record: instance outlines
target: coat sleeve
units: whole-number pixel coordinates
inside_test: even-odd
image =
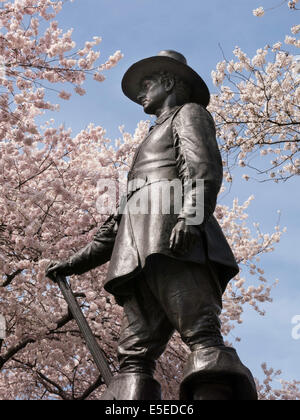
[[[174,143],[176,154],[176,162],[179,175],[184,187],[183,204],[178,219],[188,219],[190,224],[200,225],[208,219],[214,212],[219,191],[222,184],[223,174],[223,170],[221,157],[217,143],[215,125],[212,116],[205,108],[198,104],[192,103],[188,103],[182,107],[174,119],[173,124]],[[204,185],[196,181],[197,180],[204,180]],[[199,199],[204,191],[204,200]],[[202,215],[200,221],[198,215]]]
[[[82,274],[105,263],[110,260],[112,253],[118,228],[119,220],[119,216],[111,215],[109,217],[100,228],[91,242],[75,254],[67,261],[70,269],[70,274]]]

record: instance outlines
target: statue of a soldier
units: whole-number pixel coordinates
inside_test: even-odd
[[[152,400],[161,398],[160,385],[153,377],[156,360],[162,353],[175,330],[179,332],[183,341],[191,350],[185,369],[180,389],[180,399],[201,400],[255,400],[257,396],[255,384],[251,373],[241,362],[235,350],[224,345],[221,333],[219,316],[222,308],[222,296],[228,283],[238,272],[237,263],[217,221],[213,215],[222,181],[222,163],[216,140],[214,121],[206,108],[209,103],[210,96],[207,86],[199,75],[187,65],[186,58],[174,51],[162,51],[156,56],[141,60],[130,67],[124,76],[122,83],[123,92],[133,101],[143,106],[145,113],[158,116],[156,122],[136,151],[128,177],[128,199],[125,212],[118,211],[101,226],[93,241],[66,262],[51,263],[47,270],[47,276],[81,274],[110,260],[105,287],[124,308],[124,317],[118,345],[118,357],[120,369],[101,399],[134,400]],[[155,203],[151,199],[150,189],[156,189],[175,179],[192,186],[182,197],[182,207],[177,211],[171,199],[170,212],[152,212],[151,208]],[[191,223],[195,216],[195,203],[197,195],[197,180],[204,180],[204,215],[199,224]],[[131,209],[131,203],[136,203],[137,194],[142,201],[147,202],[147,212],[136,214]]]

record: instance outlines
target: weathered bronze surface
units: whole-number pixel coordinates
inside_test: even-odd
[[[101,399],[160,399],[160,385],[153,378],[156,360],[164,350],[172,334],[177,330],[191,351],[185,369],[180,391],[180,399],[241,400],[255,400],[257,395],[254,381],[250,371],[242,364],[235,350],[225,346],[221,335],[219,317],[222,307],[222,295],[228,283],[238,272],[238,267],[229,245],[217,221],[213,215],[223,176],[222,163],[217,143],[213,118],[206,108],[209,102],[209,90],[200,76],[188,66],[184,56],[174,51],[162,51],[156,56],[144,59],[130,67],[124,76],[122,83],[123,92],[132,100],[144,107],[145,113],[156,115],[156,122],[136,151],[128,177],[127,213],[122,214],[120,209],[101,226],[93,241],[66,262],[50,264],[46,274],[51,277],[55,272],[63,275],[80,274],[111,260],[104,288],[114,295],[118,303],[123,306],[125,315],[118,347],[120,370]],[[150,191],[161,188],[166,183],[178,179],[183,184],[190,182],[191,187],[188,192],[183,194],[182,206],[178,212],[172,200],[169,213],[150,211],[155,206]],[[197,183],[199,179],[204,180],[204,220],[197,225],[189,223],[195,217]],[[147,211],[135,215],[133,210],[137,199],[147,204]]]

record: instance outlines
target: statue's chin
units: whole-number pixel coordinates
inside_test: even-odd
[[[144,110],[144,111],[146,114],[153,115],[155,114],[155,110],[147,104],[145,104],[144,108],[143,106]]]

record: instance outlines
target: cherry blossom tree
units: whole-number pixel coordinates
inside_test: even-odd
[[[265,10],[264,7],[261,6],[256,9],[253,10],[253,15],[259,17],[260,17],[264,16],[265,12],[271,10],[277,9],[285,5],[287,5],[289,9],[294,10],[299,10],[297,7],[297,2],[298,4],[299,0],[283,0],[280,4],[276,4],[272,7]]]
[[[104,64],[96,65],[100,53],[96,49],[102,38],[96,37],[78,49],[72,39],[72,31],[63,32],[55,19],[64,4],[60,1],[40,0],[17,0],[3,4],[0,13],[1,30],[0,39],[1,76],[0,109],[0,142],[1,151],[0,210],[1,245],[0,258],[1,281],[0,290],[1,311],[7,321],[7,340],[3,343],[0,361],[1,372],[0,393],[2,399],[27,398],[44,398],[55,395],[61,398],[87,398],[101,382],[90,361],[84,345],[55,286],[45,281],[44,271],[49,259],[66,257],[69,252],[82,246],[83,242],[90,239],[102,218],[95,210],[97,180],[101,177],[112,176],[113,169],[103,127],[90,126],[72,139],[70,130],[45,119],[41,127],[37,122],[46,112],[58,110],[58,106],[47,101],[46,93],[54,88],[61,99],[69,99],[73,88],[77,94],[84,95],[83,83],[90,76],[100,83],[105,79],[104,72],[116,64],[122,56],[118,50]],[[92,318],[101,299],[103,315],[97,329],[101,328],[109,302],[109,297],[97,293],[97,288],[87,287],[86,282],[93,280],[90,274],[80,284],[80,289],[85,291],[83,304],[90,309]],[[113,343],[113,335],[107,346]],[[82,384],[77,388],[74,382]]]
[[[299,102],[300,86],[300,72],[298,50],[300,43],[298,36],[300,25],[296,25],[291,28],[292,37],[289,33],[283,41],[277,40],[272,46],[267,45],[257,50],[256,55],[251,58],[237,46],[233,52],[235,59],[229,60],[224,57],[223,61],[218,63],[212,74],[213,81],[218,90],[212,97],[210,105],[210,110],[214,115],[217,126],[217,132],[223,157],[225,179],[228,183],[232,183],[237,167],[244,168],[245,172],[242,177],[247,181],[252,178],[262,182],[272,180],[276,182],[285,181],[294,176],[300,174],[299,138],[300,116]],[[288,382],[280,379],[281,371],[268,368],[266,363],[262,363],[262,367],[265,378],[262,384],[257,382],[258,393],[261,399],[290,399],[299,399],[299,381]],[[298,10],[297,6],[298,0],[290,1],[286,0],[279,4],[274,5],[273,9],[286,5],[294,12]],[[256,270],[260,275],[259,279],[264,282],[264,271],[251,261],[249,274],[254,275]],[[271,9],[265,9],[261,6],[253,11],[253,16],[262,17]],[[236,283],[232,282],[229,286],[227,293],[231,294],[230,308],[234,299],[231,288],[233,284],[239,286],[239,276]],[[274,383],[281,382],[281,389],[277,389]],[[280,239],[279,227],[277,227],[278,234],[276,240]],[[243,301],[244,294],[242,289],[241,300]],[[251,304],[258,310],[253,300]],[[252,290],[251,284],[247,292]]]
[[[95,202],[106,193],[100,190],[98,181],[105,179],[114,180],[119,186],[120,174],[128,171],[135,147],[141,142],[148,129],[148,122],[140,122],[133,136],[120,127],[121,135],[116,141],[107,138],[104,128],[91,124],[75,136],[63,126],[56,127],[53,119],[48,120],[49,113],[60,109],[48,101],[47,92],[54,89],[60,99],[70,100],[70,88],[80,95],[84,94],[84,82],[90,75],[97,83],[104,80],[104,72],[119,62],[123,55],[117,50],[104,64],[98,64],[100,38],[96,37],[77,50],[70,31],[63,33],[55,19],[65,2],[46,0],[17,0],[3,3],[0,12],[1,31],[0,42],[1,73],[0,110],[0,292],[1,312],[6,321],[6,337],[2,344],[0,356],[0,399],[56,399],[71,400],[98,399],[103,390],[103,381],[92,360],[79,331],[56,285],[44,278],[45,269],[50,260],[66,258],[89,242],[106,216],[98,213]],[[257,224],[254,230],[247,225],[247,212],[253,197],[243,203],[235,200],[231,206],[217,205],[216,215],[233,249],[242,271],[231,283],[224,297],[223,332],[228,339],[235,326],[241,322],[245,305],[249,305],[260,314],[264,315],[263,303],[271,301],[272,283],[265,278],[261,258],[264,253],[272,252],[284,232],[278,224],[273,233],[263,233]],[[71,280],[72,287],[92,329],[114,372],[118,369],[115,357],[122,312],[120,308],[102,287],[107,267],[102,266],[81,276],[73,276]],[[183,365],[187,356],[187,349],[176,334],[157,364],[157,377],[163,385],[164,399],[175,399],[177,395]],[[226,101],[231,95],[227,89],[221,88],[224,100],[213,97],[211,109],[217,119],[225,163],[236,153],[246,153],[245,162],[248,151],[243,149],[243,142],[237,143],[232,131],[235,127],[246,138],[248,129],[239,112],[233,117],[240,121],[225,120],[234,116],[225,112]],[[264,384],[257,384],[262,399],[299,398],[297,383],[283,383],[283,389],[275,390],[269,385],[279,373],[263,365],[266,379]],[[280,137],[284,119],[277,115],[272,101],[271,126],[275,137]],[[290,62],[284,54],[282,72],[287,71],[287,92],[292,92]],[[220,65],[214,78],[216,82],[222,83],[228,63]],[[292,143],[291,128],[289,124],[284,135]],[[257,62],[248,65],[259,66],[262,53],[258,53]],[[296,161],[296,152],[288,147],[288,152]],[[240,51],[238,63],[244,63]],[[239,102],[230,101],[239,109]],[[235,67],[235,71],[247,69]],[[240,131],[239,123],[245,124]],[[44,123],[38,125],[42,116]],[[251,89],[244,94],[251,95]]]
[[[300,46],[300,41],[297,35],[300,31],[300,25],[296,25],[291,28],[293,36],[287,35],[284,41],[276,40],[272,46],[267,45],[257,50],[256,55],[251,58],[237,46],[233,52],[235,59],[229,60],[225,58],[220,62],[212,73],[213,82],[219,88],[218,93],[213,96],[210,108],[215,117],[224,158],[225,174],[227,181],[232,181],[232,169],[237,164],[246,170],[243,176],[246,181],[251,177],[260,181],[272,180],[276,182],[285,181],[289,178],[300,174],[299,138],[300,114],[299,102],[300,98],[300,85],[299,62],[295,57]],[[262,6],[253,11],[253,15],[261,17],[265,12]],[[298,0],[286,2],[288,7],[295,11]]]

